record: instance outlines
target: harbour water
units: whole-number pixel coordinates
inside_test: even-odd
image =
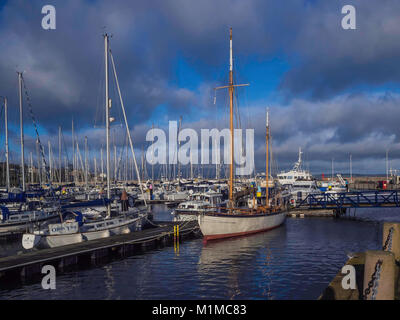
[[[0,299],[316,299],[326,287],[346,261],[348,253],[373,249],[378,249],[381,244],[381,221],[400,221],[399,208],[394,209],[365,209],[357,211],[357,216],[367,218],[373,221],[365,222],[328,218],[288,218],[284,226],[268,232],[240,238],[223,240],[206,244],[201,239],[186,241],[180,244],[179,248],[167,247],[88,269],[72,271],[58,275],[55,290],[43,290],[40,283],[26,284],[16,288],[0,290]],[[154,220],[171,220],[170,210],[160,205],[153,208]]]

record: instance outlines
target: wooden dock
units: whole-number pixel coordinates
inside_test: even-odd
[[[334,213],[332,209],[308,210],[310,209],[292,209],[288,211],[287,216],[287,217],[296,218],[315,217],[335,217]]]
[[[18,255],[0,258],[0,286],[5,282],[13,281],[17,278],[22,279],[33,277],[40,274],[44,265],[53,265],[57,270],[62,272],[67,267],[95,264],[100,261],[115,258],[122,258],[146,251],[155,248],[167,246],[177,241],[201,236],[197,221],[190,221],[188,222],[158,222],[154,223],[152,228],[127,234],[114,236],[108,238],[93,240],[71,245],[54,248],[33,251]],[[176,226],[179,226],[179,233],[174,232]]]

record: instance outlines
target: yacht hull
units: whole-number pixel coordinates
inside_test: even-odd
[[[203,214],[198,216],[198,222],[205,241],[217,239],[236,237],[270,230],[281,226],[285,221],[286,215],[286,211],[282,211],[277,213],[254,215],[212,214]]]
[[[23,235],[22,244],[25,249],[32,249],[34,246],[40,249],[47,248],[51,248],[63,246],[102,238],[106,238],[114,235],[125,234],[135,231],[140,230],[142,223],[143,217],[139,217],[129,220],[127,223],[110,228],[106,229],[93,231],[72,233],[68,234],[50,235],[40,235],[29,233]]]

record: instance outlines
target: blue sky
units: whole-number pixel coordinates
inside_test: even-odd
[[[13,159],[18,159],[18,123],[17,70],[22,70],[40,127],[41,139],[45,145],[50,138],[56,151],[58,126],[62,126],[66,144],[71,145],[71,121],[73,117],[80,144],[87,135],[92,154],[96,155],[104,142],[101,132],[92,126],[103,122],[102,108],[104,96],[103,37],[104,27],[113,35],[111,43],[130,125],[138,150],[149,145],[144,136],[152,124],[165,128],[170,120],[178,120],[182,115],[184,125],[198,130],[204,127],[226,127],[226,94],[218,91],[217,104],[213,105],[214,87],[228,81],[229,27],[233,27],[233,43],[235,62],[235,79],[241,83],[250,83],[249,87],[238,89],[241,124],[256,129],[256,167],[262,169],[264,153],[264,130],[265,108],[269,105],[271,112],[271,129],[277,169],[287,169],[296,159],[299,146],[304,150],[310,169],[316,173],[329,171],[333,157],[338,171],[348,172],[349,153],[353,155],[354,172],[367,173],[385,172],[385,150],[390,149],[391,166],[400,168],[400,154],[398,117],[400,70],[400,28],[397,15],[400,5],[396,0],[344,1],[297,1],[247,0],[193,1],[189,0],[113,1],[98,0],[42,1],[15,0],[0,2],[0,35],[2,42],[0,53],[0,94],[9,98]],[[46,31],[41,28],[41,7],[46,4],[53,4],[57,11],[57,30]],[[357,30],[341,29],[341,7],[350,3],[356,8]],[[27,152],[34,152],[34,132],[25,103],[25,128]],[[111,80],[112,114],[120,121],[121,115],[114,85]],[[124,132],[118,132],[116,144],[124,144]]]

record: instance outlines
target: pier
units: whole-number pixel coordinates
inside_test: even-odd
[[[356,192],[334,193],[314,194],[310,194],[295,207],[298,209],[332,209],[339,210],[349,208],[370,208],[393,207],[400,207],[400,191],[396,190],[386,191],[388,190],[382,190],[378,191],[364,191]]]
[[[188,221],[186,222],[161,222],[151,223],[153,227],[148,229],[127,234],[114,236],[102,239],[93,240],[71,245],[28,252],[23,254],[0,258],[0,284],[4,284],[5,281],[12,282],[18,279],[24,279],[31,278],[40,274],[41,270],[44,265],[53,265],[57,271],[63,272],[66,267],[90,265],[105,260],[115,258],[123,258],[152,249],[178,243],[183,240],[197,238],[200,234],[197,221]]]

